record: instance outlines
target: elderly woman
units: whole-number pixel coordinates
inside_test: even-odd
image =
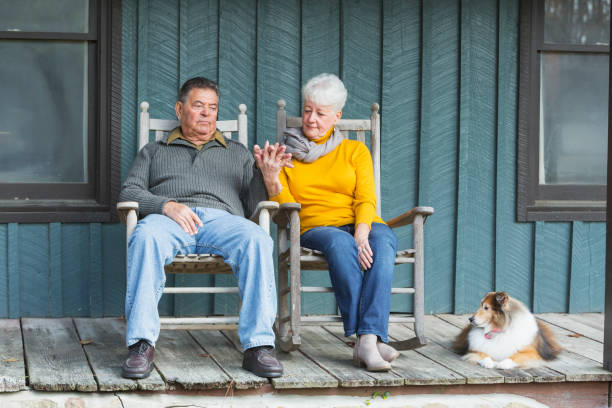
[[[343,321],[345,336],[358,335],[353,354],[355,364],[366,367],[368,371],[385,371],[391,368],[390,362],[400,354],[387,344],[391,289],[397,241],[392,231],[376,214],[376,198],[371,155],[363,142],[344,139],[340,131],[334,126],[341,117],[347,94],[345,86],[336,75],[322,74],[311,79],[303,88],[302,128],[285,130],[285,146],[267,145],[262,149],[255,145],[254,153],[258,166],[262,171],[270,199],[280,203],[297,202],[301,203],[300,220],[301,245],[322,252],[327,260],[332,284]],[[289,152],[295,160],[289,164]]]

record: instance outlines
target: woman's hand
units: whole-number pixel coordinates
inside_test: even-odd
[[[285,153],[286,146],[277,144],[271,145],[266,141],[262,150],[258,145],[254,145],[253,153],[257,166],[261,170],[266,188],[270,197],[279,194],[282,189],[282,186],[279,180],[279,175],[282,167],[293,167],[291,160],[291,153]]]
[[[355,239],[357,246],[358,254],[358,258],[362,269],[365,270],[369,269],[372,265],[373,261],[373,252],[370,247],[368,237],[369,237],[370,227],[364,223],[360,223],[355,226],[354,240]]]

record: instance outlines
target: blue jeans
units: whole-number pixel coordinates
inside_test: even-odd
[[[195,236],[188,235],[172,218],[155,214],[147,216],[138,223],[128,242],[128,257],[125,314],[127,321],[126,342],[129,346],[143,339],[155,346],[161,327],[157,308],[166,280],[164,266],[172,261],[177,254],[207,253],[221,255],[225,262],[231,266],[238,281],[239,293],[242,300],[238,329],[239,337],[244,349],[266,345],[274,346],[275,339],[273,329],[277,306],[274,269],[272,256],[273,242],[269,235],[256,224],[242,217],[233,215],[225,211],[208,208],[192,208],[204,223]]]
[[[354,224],[337,227],[316,227],[305,232],[301,236],[301,245],[308,248],[321,251],[328,262],[331,281],[343,320],[345,336],[349,336],[355,333],[359,335],[366,334],[375,334],[384,342],[388,342],[388,324],[390,309],[390,300],[397,244],[397,238],[387,225],[379,223],[372,223],[369,238],[369,244],[374,254],[371,268],[362,272],[358,257],[357,247],[353,236],[354,232]]]

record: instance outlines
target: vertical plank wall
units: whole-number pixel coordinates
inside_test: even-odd
[[[466,313],[474,309],[485,291],[503,288],[538,312],[603,311],[604,293],[605,224],[584,222],[516,223],[516,150],[518,63],[518,0],[314,0],[227,0],[123,0],[122,117],[122,142],[121,174],[124,178],[136,153],[138,104],[148,100],[152,117],[172,118],[178,86],[190,76],[203,75],[218,81],[221,88],[220,119],[234,118],[239,102],[248,105],[249,145],[275,140],[276,99],[285,98],[289,115],[300,113],[300,85],[321,71],[341,75],[350,93],[343,117],[368,116],[372,102],[380,103],[382,123],[382,218],[389,218],[417,204],[434,206],[436,214],[426,222],[426,311]],[[123,314],[125,245],[124,228],[118,224],[10,224],[0,225],[0,318],[26,316],[112,316]],[[160,305],[161,314],[225,313],[237,310],[235,295],[203,296],[164,296]],[[303,298],[306,313],[334,311],[334,299],[324,294],[312,294]],[[233,277],[175,277],[169,277],[169,282],[232,284]],[[326,272],[312,271],[303,278],[311,285],[329,283]],[[396,231],[402,248],[412,244],[410,227]],[[409,284],[408,266],[397,269],[396,284]],[[393,311],[407,310],[405,296],[392,299]]]

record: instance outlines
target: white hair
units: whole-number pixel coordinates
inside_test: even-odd
[[[319,105],[327,106],[331,106],[335,112],[341,111],[347,99],[347,91],[342,81],[334,74],[323,73],[314,77],[307,82],[302,89],[303,101],[309,100]]]

